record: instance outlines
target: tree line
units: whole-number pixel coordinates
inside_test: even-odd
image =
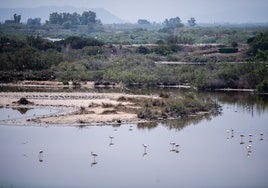
[[[176,51],[180,50],[178,45],[172,43],[174,39],[170,38],[165,40],[170,41],[149,48],[144,46],[130,47],[115,46],[111,44],[103,42],[94,38],[73,37],[69,37],[62,41],[52,42],[39,36],[28,36],[24,39],[19,39],[12,37],[4,36],[0,37],[0,71],[4,72],[1,76],[9,75],[6,72],[14,73],[23,71],[29,74],[33,71],[39,71],[40,79],[46,79],[51,78],[66,82],[70,80],[77,81],[96,81],[121,82],[128,85],[139,85],[156,86],[162,84],[166,85],[183,84],[189,84],[201,89],[212,89],[229,87],[232,88],[256,88],[260,91],[267,92],[268,82],[268,71],[267,67],[268,47],[268,33],[260,33],[255,36],[248,39],[249,49],[247,54],[250,61],[244,64],[216,63],[211,62],[201,66],[170,66],[155,64],[156,59],[162,59],[173,55]],[[41,72],[45,71],[50,73],[46,76]],[[9,76],[10,79],[16,79],[16,76]]]

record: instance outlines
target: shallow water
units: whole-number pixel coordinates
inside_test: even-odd
[[[45,108],[0,108],[0,121],[3,120],[8,120],[12,119],[25,118],[39,116],[49,115],[50,114],[56,113],[60,110]]]
[[[187,123],[182,126],[180,122],[160,123],[148,127],[134,124],[132,125],[126,124],[119,127],[105,126],[93,126],[81,128],[69,127],[60,127],[0,126],[0,187],[113,187],[247,187],[268,187],[268,181],[267,177],[268,171],[268,106],[256,100],[248,101],[231,101],[223,100],[223,97],[218,97],[219,102],[223,105],[223,112],[221,116],[217,116],[211,119],[205,119]],[[169,143],[174,142],[180,145],[178,149]],[[95,158],[90,155],[92,151],[99,155]],[[251,149],[247,149],[248,144],[252,145]],[[240,135],[245,135],[242,139],[242,145]],[[142,144],[147,144],[146,150]],[[111,140],[109,136],[115,137]],[[260,133],[264,134],[261,138]],[[253,135],[250,139],[249,134]],[[40,149],[43,153],[39,154]]]

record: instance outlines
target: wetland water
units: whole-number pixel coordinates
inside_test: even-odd
[[[0,187],[110,187],[216,187],[268,187],[268,103],[267,97],[257,97],[249,94],[217,93],[209,93],[223,106],[222,114],[212,118],[194,118],[189,121],[183,120],[145,125],[141,124],[123,124],[117,127],[107,126],[90,126],[82,128],[59,126],[40,127],[36,126],[16,126],[0,125]],[[10,117],[14,117],[15,110],[1,108],[0,120],[5,119],[8,113]],[[178,143],[179,147],[171,146],[171,142]],[[90,156],[92,152],[98,153],[97,157]],[[241,139],[240,135],[245,135]],[[44,153],[39,153],[40,149]],[[146,149],[143,144],[147,145]]]

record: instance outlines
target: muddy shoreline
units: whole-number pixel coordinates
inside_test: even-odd
[[[120,98],[136,98],[134,99],[149,98],[156,99],[160,97],[156,96],[134,95],[119,93],[81,93],[77,92],[73,93],[57,92],[58,93],[44,92],[2,92],[0,95],[0,106],[7,108],[51,108],[55,109],[59,112],[48,115],[8,120],[0,122],[4,124],[41,125],[68,125],[79,126],[89,124],[111,124],[132,123],[145,121],[138,118],[136,113],[130,109],[141,108],[134,103],[127,101],[119,101]],[[17,102],[23,97],[32,103],[31,104],[23,105]]]

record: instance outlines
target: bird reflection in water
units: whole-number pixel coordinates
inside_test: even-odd
[[[113,146],[114,145],[113,141],[114,137],[113,136],[109,136],[110,140],[109,146]]]
[[[93,167],[97,165],[97,163],[98,162],[94,161],[91,163],[91,167]]]
[[[97,166],[97,164],[96,160],[95,160],[98,155],[96,153],[92,152],[91,151],[91,155],[93,158],[93,162],[91,163],[91,167],[94,167],[96,164]]]
[[[246,149],[247,149],[247,157],[250,157],[252,153],[252,146],[250,145],[248,145]]]
[[[144,157],[148,154],[147,151],[147,147],[149,147],[145,144],[143,144],[144,150],[144,152],[142,156]]]

